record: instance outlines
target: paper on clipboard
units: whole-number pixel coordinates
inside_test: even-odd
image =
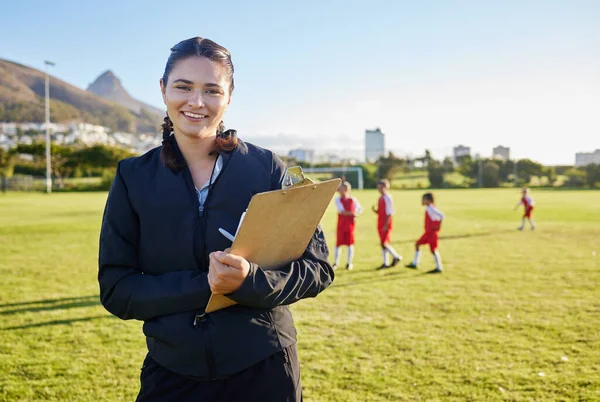
[[[293,262],[302,256],[340,183],[341,179],[334,179],[318,183],[313,183],[254,195],[236,235],[230,252],[258,265],[263,269],[272,269]],[[237,303],[223,295],[212,295],[206,308],[207,314]]]

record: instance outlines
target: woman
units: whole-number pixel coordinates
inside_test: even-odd
[[[280,159],[269,151],[239,140],[234,130],[225,131],[222,120],[234,90],[233,67],[229,51],[210,40],[197,37],[180,42],[172,49],[160,85],[167,113],[163,127],[163,145],[142,156],[120,161],[105,209],[100,238],[99,265],[100,298],[105,308],[119,318],[142,320],[149,352],[142,367],[139,401],[301,401],[301,389],[295,331],[288,305],[306,297],[314,297],[332,283],[334,275],[328,261],[328,251],[322,231],[318,227],[301,259],[274,270],[266,270],[227,251],[232,243],[217,231],[221,227],[233,233],[253,194],[281,188],[285,167]],[[211,293],[226,295],[240,304],[209,314],[203,312]]]

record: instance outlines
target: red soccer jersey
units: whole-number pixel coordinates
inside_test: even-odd
[[[340,197],[336,200],[336,204],[338,208],[338,213],[343,211],[354,212],[358,212],[355,209],[357,203],[353,197]],[[350,215],[344,215],[338,214],[338,228],[349,229],[354,227],[355,217]]]
[[[381,229],[386,224],[388,215],[393,215],[394,211],[393,202],[389,194],[385,194],[380,197],[378,204],[378,228]],[[392,221],[391,218],[388,227],[389,231],[392,227]]]
[[[434,205],[431,204],[426,207],[425,216],[425,232],[438,232],[440,229],[440,225],[442,220],[444,216],[442,212],[437,209]]]
[[[529,209],[533,207],[534,206],[534,202],[531,196],[523,196],[521,200],[521,203],[526,207],[524,208]]]
[[[355,216],[350,215],[342,215],[341,212],[347,211],[359,214],[362,210],[359,201],[353,197],[338,197],[335,201],[338,212],[337,239],[336,246],[347,245],[354,245]]]

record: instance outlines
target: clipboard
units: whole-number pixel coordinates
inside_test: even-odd
[[[303,254],[338,187],[341,181],[339,178],[317,183],[297,186],[284,189],[255,194],[252,198],[242,223],[237,233],[231,248],[231,253],[242,257],[266,270],[288,264],[300,258]],[[210,313],[237,304],[236,302],[223,295],[212,294],[210,298],[205,311]]]

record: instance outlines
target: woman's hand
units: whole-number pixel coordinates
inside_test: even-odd
[[[239,289],[249,273],[250,265],[248,261],[241,257],[229,253],[229,248],[222,252],[212,252],[209,257],[210,263],[209,267],[208,280],[212,293],[217,294],[227,294],[232,293]]]

